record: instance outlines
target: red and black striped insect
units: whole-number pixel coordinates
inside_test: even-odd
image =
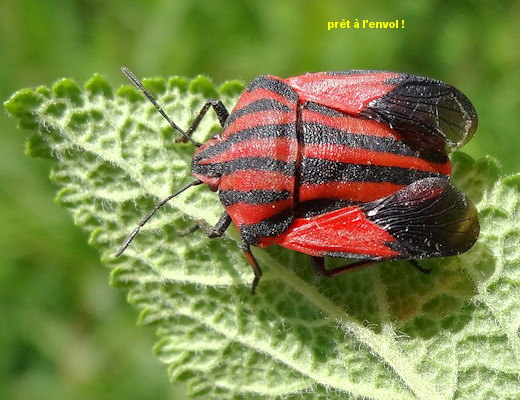
[[[215,227],[205,229],[210,238],[221,236],[233,221],[242,236],[242,249],[254,271],[253,294],[262,272],[249,247],[275,244],[310,255],[317,274],[330,276],[383,260],[404,259],[426,273],[415,260],[461,254],[473,246],[480,232],[476,208],[464,194],[449,183],[451,167],[447,152],[458,148],[472,138],[477,126],[477,115],[470,101],[457,89],[437,80],[403,73],[358,70],[315,73],[284,79],[274,76],[260,76],[250,83],[230,114],[219,100],[208,100],[186,132],[173,123],[132,73],[123,67],[123,72],[143,91],[175,130],[199,147],[192,158],[192,173],[197,179],[158,204],[140,223],[123,244],[117,254],[121,254],[156,210],[172,198],[193,185],[206,184],[213,191],[217,191],[225,210]],[[222,126],[222,132],[201,145],[190,137],[210,107],[214,109]],[[325,256],[357,259],[358,261],[339,268],[325,269]]]

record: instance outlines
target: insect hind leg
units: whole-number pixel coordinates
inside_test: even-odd
[[[422,266],[415,260],[407,260],[412,266],[422,273],[427,275],[431,274],[432,270],[433,269],[426,268]]]
[[[380,262],[380,260],[363,260],[332,269],[325,269],[325,258],[316,256],[311,256],[311,262],[314,270],[317,275],[328,277],[339,275],[343,273],[355,270],[376,263]]]
[[[311,262],[314,270],[317,275],[328,277],[339,275],[346,272],[352,271],[358,269],[377,263],[384,261],[385,260],[363,260],[335,268],[331,269],[325,269],[325,258],[316,256],[311,256]],[[407,260],[412,266],[422,273],[426,274],[430,274],[432,271],[429,269],[423,267],[415,260]]]

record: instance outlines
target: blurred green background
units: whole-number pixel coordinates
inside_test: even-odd
[[[409,0],[394,2],[275,0],[250,1],[226,0],[149,0],[145,1],[99,0],[2,0],[0,4],[0,93],[3,101],[16,89],[51,83],[64,76],[83,82],[98,71],[117,86],[126,82],[118,68],[125,64],[141,77],[177,74],[190,77],[205,73],[218,83],[231,79],[248,80],[265,73],[287,77],[311,71],[350,69],[385,69],[409,72],[441,79],[459,88],[475,103],[480,119],[478,134],[464,150],[476,158],[488,153],[499,159],[506,173],[520,172],[520,159],[517,154],[520,102],[520,1],[447,1]],[[150,329],[135,327],[136,316],[122,294],[108,285],[108,270],[102,268],[95,251],[87,246],[87,236],[74,227],[69,216],[52,202],[56,190],[47,180],[49,163],[23,157],[24,142],[29,133],[15,130],[15,120],[1,116],[0,197],[0,390],[0,399],[182,399],[184,388],[168,384],[166,369],[152,355],[154,335]],[[344,19],[379,21],[405,20],[405,29],[345,29],[327,30],[327,22]]]

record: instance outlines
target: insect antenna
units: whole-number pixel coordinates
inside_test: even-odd
[[[163,117],[169,124],[173,129],[181,133],[183,137],[192,142],[196,146],[200,148],[201,144],[193,139],[183,130],[176,124],[171,120],[162,108],[157,102],[151,93],[146,89],[138,78],[126,67],[122,66],[121,69],[124,74],[129,78],[136,87],[140,89],[152,104],[156,107],[159,112]]]
[[[158,210],[165,204],[172,199],[189,188],[203,183],[201,180],[196,180],[189,183],[164,199],[153,207],[153,209],[140,221],[135,229],[130,233],[114,256],[119,257],[126,249],[139,232],[142,227],[148,222],[155,213]]]

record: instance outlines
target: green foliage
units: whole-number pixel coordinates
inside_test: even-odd
[[[216,398],[257,399],[278,398],[465,399],[516,398],[520,395],[519,375],[520,349],[520,230],[517,225],[520,203],[520,175],[501,177],[494,160],[486,158],[476,162],[461,153],[454,154],[454,184],[466,192],[478,206],[482,229],[480,239],[473,249],[458,257],[425,261],[434,272],[426,277],[403,262],[382,263],[331,280],[315,276],[305,256],[276,247],[253,251],[265,271],[255,297],[249,294],[252,274],[233,238],[237,233],[210,241],[200,231],[183,238],[179,234],[199,218],[213,224],[222,210],[216,195],[199,186],[174,199],[150,221],[120,259],[113,255],[128,232],[156,202],[190,180],[189,169],[193,145],[175,142],[176,135],[141,94],[127,86],[115,91],[97,74],[82,88],[67,78],[51,87],[20,91],[4,104],[8,112],[19,119],[19,127],[35,131],[26,148],[27,155],[54,160],[51,178],[60,188],[57,201],[71,212],[75,223],[90,234],[90,244],[99,249],[104,262],[112,269],[112,283],[124,289],[140,313],[139,322],[155,326],[160,338],[155,349],[160,359],[168,365],[172,380],[186,382],[192,395]],[[217,88],[204,76],[189,81],[177,77],[144,81],[177,124],[186,127],[207,96],[219,95],[228,106],[232,105],[243,86],[234,81]],[[195,138],[203,142],[218,126],[215,119],[205,118]]]

